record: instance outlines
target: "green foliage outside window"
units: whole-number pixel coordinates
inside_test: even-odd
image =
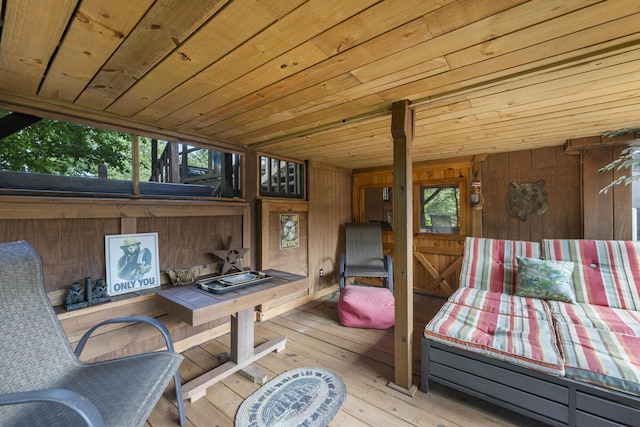
[[[460,189],[458,184],[444,184],[446,185],[424,186],[420,187],[421,208],[420,227],[420,231],[423,232],[441,234],[456,234],[460,226]]]
[[[108,168],[110,178],[131,180],[131,136],[113,131],[100,129],[49,119],[43,119],[3,139],[0,143],[0,169],[14,171],[73,176],[93,177],[98,175],[97,165],[104,164]],[[11,113],[7,111],[0,110],[0,118]],[[150,147],[149,152],[145,162],[150,168]],[[145,153],[141,153],[141,159],[145,159]]]
[[[631,169],[630,176],[621,175],[601,190],[600,193],[605,193],[611,188],[616,185],[623,184],[628,185],[640,178],[640,174],[635,174],[632,172],[637,172],[640,167],[640,144],[637,142],[631,144],[626,148],[621,151],[620,157],[599,170],[601,172],[615,170]],[[610,138],[628,135],[634,135],[640,133],[640,126],[634,126],[614,131],[607,132],[602,135]]]

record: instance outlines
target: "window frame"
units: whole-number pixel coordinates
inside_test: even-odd
[[[101,165],[96,165],[97,173],[91,172],[85,175],[67,175],[52,173],[40,173],[24,171],[0,170],[0,193],[5,195],[22,194],[62,197],[85,197],[156,198],[205,199],[209,200],[226,199],[245,199],[246,151],[229,149],[188,140],[177,140],[157,135],[151,136],[106,126],[98,126],[94,124],[80,122],[71,118],[55,118],[39,115],[33,116],[84,128],[105,130],[119,134],[128,140],[129,149],[132,153],[130,161],[131,174],[129,178],[109,178],[106,169]],[[157,152],[157,143],[176,145],[176,150],[182,149],[191,152],[198,150],[208,150],[209,166],[210,171],[212,151],[218,154],[221,159],[229,157],[233,169],[228,172],[227,181],[230,185],[223,188],[203,183],[183,181],[177,182],[166,181],[169,174],[165,169],[156,174],[156,169],[166,168],[167,161],[162,159],[162,153]],[[149,180],[140,180],[140,150],[141,138],[150,142],[151,161],[155,155],[158,165],[152,165]],[[178,154],[176,173],[183,174],[187,173],[188,167],[182,164],[189,154]],[[8,108],[8,114],[25,114]],[[156,185],[160,181],[164,185]]]
[[[413,218],[413,225],[414,233],[419,235],[436,237],[445,236],[465,236],[467,233],[467,219],[469,198],[468,195],[469,190],[467,182],[462,178],[448,179],[420,181],[414,182],[413,189],[413,193],[414,197],[413,204],[414,213]],[[421,228],[421,222],[424,215],[422,203],[422,187],[456,186],[457,185],[459,189],[459,226],[457,232],[449,233],[433,233]]]
[[[257,170],[258,197],[280,198],[305,200],[306,194],[306,174],[307,170],[305,162],[280,157],[276,157],[263,153],[258,153]],[[272,181],[273,177],[279,178],[279,182],[271,182],[267,184],[263,184],[263,176],[267,175],[267,181]],[[263,168],[263,160],[270,165],[268,168]],[[289,181],[287,176],[293,173],[293,179]],[[278,171],[278,176],[273,174],[274,169]],[[284,182],[281,181],[284,176]]]

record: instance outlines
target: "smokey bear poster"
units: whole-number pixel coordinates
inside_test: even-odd
[[[106,268],[106,277],[109,295],[113,296],[160,286],[160,278],[158,254],[158,233],[144,233],[142,234],[113,235],[105,236]]]

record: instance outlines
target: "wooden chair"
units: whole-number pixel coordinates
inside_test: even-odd
[[[0,384],[0,423],[4,426],[142,426],[155,406],[172,377],[175,381],[180,424],[184,425],[184,412],[178,368],[184,356],[174,352],[170,334],[162,323],[153,318],[139,317],[112,319],[95,326],[87,332],[74,353],[45,292],[41,259],[34,249],[23,241],[0,244],[0,334],[2,341],[0,348],[0,371],[4,377]],[[81,362],[78,357],[89,335],[101,325],[123,322],[145,322],[158,328],[164,336],[168,350],[136,355],[94,363]]]

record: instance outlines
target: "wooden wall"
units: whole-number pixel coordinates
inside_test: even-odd
[[[268,239],[264,246],[268,254],[268,267],[309,276],[309,289],[287,301],[276,301],[274,305],[260,307],[260,318],[269,318],[337,288],[337,259],[344,249],[343,224],[351,217],[351,172],[313,163],[309,167],[308,201],[268,200],[270,215],[263,232],[259,214],[262,201],[256,197],[256,174],[247,174],[247,201],[155,200],[0,196],[0,241],[26,240],[38,251],[43,260],[46,289],[54,305],[61,305],[70,284],[87,276],[97,279],[105,275],[104,236],[108,234],[158,232],[161,272],[169,268],[199,265],[208,273],[215,271],[217,262],[211,251],[235,247],[249,247],[251,251],[245,263],[257,269],[260,252],[259,235],[264,232]],[[72,343],[76,342],[87,329],[102,320],[118,316],[147,315],[161,319],[171,330],[177,349],[185,349],[228,332],[228,319],[221,319],[196,328],[191,327],[158,310],[153,292],[115,297],[113,302],[70,312],[58,307],[58,315]],[[162,346],[160,336],[146,326],[107,327],[97,334],[85,351],[86,360],[99,360],[156,349]],[[299,213],[303,230],[299,248],[280,252],[278,245],[278,212]],[[168,283],[168,277],[162,272],[162,283]],[[316,271],[324,269],[324,277],[320,278]],[[255,161],[255,157],[248,156],[248,162]]]
[[[243,222],[248,214],[246,203],[213,202],[190,203],[171,201],[126,201],[119,199],[105,199],[2,197],[0,201],[0,213],[3,219],[0,223],[0,241],[25,240],[37,250],[43,261],[46,290],[50,292],[67,289],[71,283],[88,276],[94,279],[105,277],[105,234],[157,232],[159,243],[160,270],[187,266],[218,263],[210,251],[225,249],[227,244],[243,246]]]
[[[485,201],[483,221],[484,237],[538,241],[545,238],[627,239],[632,239],[632,201],[631,186],[617,186],[606,193],[601,193],[602,189],[623,171],[599,172],[599,169],[618,157],[628,140],[622,139],[608,141],[598,136],[567,141],[566,146],[545,148],[489,155],[482,165],[483,191]],[[508,215],[505,206],[505,199],[509,183],[533,182],[545,179],[545,187],[548,198],[548,211],[527,221],[521,221]]]
[[[609,239],[628,240],[633,238],[632,221],[632,186],[616,185],[605,193],[601,190],[620,175],[629,174],[629,170],[617,170],[597,172],[618,157],[625,144],[615,145],[593,146],[580,150],[582,162],[583,212],[583,237],[591,239]]]
[[[469,201],[470,183],[477,168],[477,159],[469,157],[441,162],[421,162],[413,165],[413,182],[414,218],[413,251],[414,291],[439,296],[448,296],[458,287],[462,252],[465,236],[472,232],[473,224]],[[461,192],[461,235],[442,235],[419,233],[418,227],[419,189],[421,185],[438,184],[446,182],[459,182]],[[353,178],[353,221],[364,222],[365,214],[365,204],[364,193],[366,189],[385,187],[393,187],[393,174],[391,168],[356,171]],[[394,255],[393,231],[383,231],[383,252]]]
[[[352,181],[350,172],[317,163],[308,164],[308,201],[263,198],[258,200],[260,223],[258,232],[261,252],[258,263],[261,269],[270,268],[279,269],[309,277],[309,293],[314,294],[337,284],[339,269],[338,262],[340,254],[344,252],[344,224],[350,221]],[[279,249],[279,218],[280,214],[299,214],[300,247],[293,249]],[[324,276],[318,275],[321,268]]]
[[[109,234],[158,231],[159,235],[161,269],[199,265],[215,268],[215,260],[210,251],[226,248],[226,244],[251,248],[251,267],[276,268],[307,276],[310,283],[305,293],[267,309],[261,316],[267,318],[337,289],[339,256],[344,252],[344,223],[363,219],[363,188],[393,187],[393,174],[391,168],[351,172],[318,163],[309,163],[308,168],[307,201],[248,198],[251,202],[227,201],[135,200],[0,196],[0,241],[25,240],[34,246],[44,259],[46,285],[50,297],[60,304],[69,284],[86,276],[98,278],[104,274],[104,235]],[[534,240],[549,237],[582,238],[582,188],[585,183],[580,165],[583,154],[567,155],[561,147],[492,155],[482,158],[453,159],[443,162],[414,164],[413,169],[415,186],[452,178],[461,182],[464,230],[460,236],[415,234],[414,239],[414,290],[445,297],[457,288],[464,236],[474,232],[474,213],[480,213],[484,237]],[[82,332],[99,320],[122,315],[149,315],[160,318],[169,326],[180,350],[228,332],[228,323],[226,319],[193,329],[156,309],[153,294],[143,294],[119,301],[59,315],[70,338],[77,339]],[[549,201],[549,210],[541,216],[523,222],[507,216],[505,206],[505,193],[509,182],[526,182],[544,179]],[[87,350],[89,354],[102,359],[161,347],[158,336],[144,328],[132,327],[124,334],[110,328],[99,336],[97,348]],[[279,213],[299,213],[302,230],[299,249],[279,251]],[[484,206],[482,211],[471,211],[468,199],[470,182],[477,170],[483,184]],[[386,230],[383,234],[384,251],[393,255],[393,233]]]
[[[582,238],[581,185],[580,156],[565,154],[563,147],[553,147],[488,155],[482,166],[481,174],[484,200],[483,213],[483,237],[517,240],[539,241],[544,238]],[[509,184],[514,183],[535,182],[544,179],[548,202],[548,211],[527,221],[521,221],[508,215],[505,205]]]
[[[284,199],[275,199],[265,198],[259,200],[260,212],[258,232],[259,236],[258,241],[259,253],[258,266],[259,270],[270,269],[275,269],[308,277],[308,202]],[[280,215],[298,215],[297,231],[298,235],[298,247],[280,249],[281,226]]]
[[[309,276],[311,289],[316,293],[333,287],[339,280],[339,255],[345,251],[344,234],[344,224],[351,221],[352,207],[352,176],[350,171],[313,162],[308,164],[309,236]],[[321,268],[324,272],[323,277],[318,276]]]
[[[630,214],[631,198],[630,187],[617,187],[608,194],[600,194],[600,190],[613,179],[615,173],[599,174],[598,169],[617,157],[621,147],[602,144],[599,137],[595,143],[580,141],[567,153],[567,146],[552,147],[488,155],[484,158],[454,159],[445,162],[413,164],[414,201],[419,200],[416,195],[420,184],[435,183],[447,179],[460,179],[462,192],[461,205],[464,211],[461,217],[465,227],[459,235],[435,235],[414,233],[414,291],[445,297],[457,288],[464,237],[470,235],[503,239],[539,241],[545,238],[631,239]],[[547,212],[524,221],[509,216],[506,206],[506,198],[510,183],[536,182],[544,179],[548,203]],[[392,170],[356,170],[353,179],[353,219],[360,222],[364,220],[364,188],[393,187]],[[476,172],[482,183],[483,205],[480,211],[469,207],[469,184]],[[384,251],[393,255],[393,232],[383,232]]]
[[[129,200],[109,198],[76,198],[0,196],[0,241],[25,240],[37,250],[43,261],[45,286],[53,305],[61,305],[70,284],[85,277],[105,278],[105,234],[158,232],[160,269],[198,265],[206,272],[214,272],[217,262],[211,251],[227,248],[227,245],[241,247],[248,245],[250,231],[249,205],[244,202],[153,200]],[[58,316],[73,345],[87,329],[102,320],[114,317],[137,315],[147,315],[161,319],[170,329],[179,348],[187,348],[195,343],[215,337],[228,331],[228,319],[220,319],[195,329],[156,309],[154,292],[144,291],[115,297],[112,302],[69,312],[57,307]],[[153,329],[145,326],[124,326],[118,325],[100,330],[87,348],[85,355],[86,360],[98,360],[162,348],[162,339]],[[161,274],[161,282],[168,283],[167,274]]]

